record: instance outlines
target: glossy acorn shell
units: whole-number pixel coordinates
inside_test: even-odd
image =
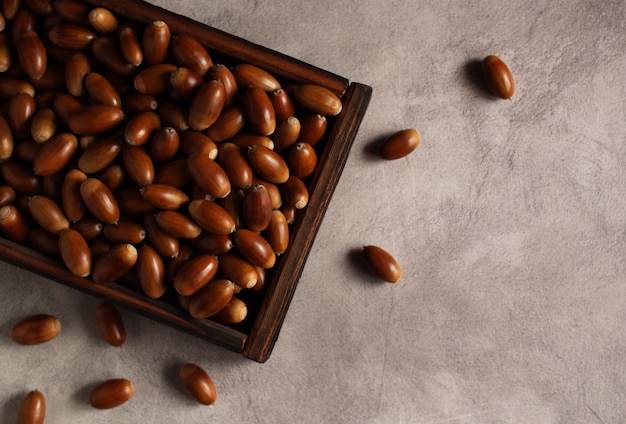
[[[136,262],[138,254],[136,249],[132,244],[126,243],[114,245],[107,251],[97,258],[93,265],[91,278],[97,283],[107,283],[114,282],[122,278],[128,272],[132,269]]]
[[[160,228],[175,237],[186,239],[192,239],[196,237],[201,233],[202,229],[187,215],[177,211],[160,211],[156,216],[156,221]]]
[[[49,176],[56,173],[64,168],[69,162],[78,148],[78,140],[72,133],[61,133],[44,143],[34,159],[33,165],[33,169],[36,175],[43,176]]]
[[[397,132],[385,139],[382,143],[379,150],[379,156],[386,160],[395,160],[407,156],[417,148],[421,141],[421,137],[418,131],[414,129],[406,129]]]
[[[28,208],[31,216],[35,222],[48,231],[54,234],[58,234],[63,230],[69,228],[69,221],[65,216],[62,210],[55,201],[43,195],[35,195],[29,199]]]
[[[179,241],[177,237],[173,236],[159,226],[156,221],[156,217],[151,214],[146,214],[143,221],[145,232],[146,230],[146,240],[163,258],[168,259],[176,257],[179,252]]]
[[[179,371],[179,378],[183,387],[193,398],[202,404],[207,405],[213,404],[216,400],[217,394],[215,386],[211,378],[203,369],[196,365],[190,363],[183,366]]]
[[[52,27],[48,32],[48,39],[55,45],[64,49],[77,50],[86,49],[97,37],[96,33],[89,28],[73,24],[60,24]]]
[[[201,132],[194,130],[187,130],[179,134],[179,149],[185,156],[189,156],[200,153],[206,155],[211,159],[216,159],[218,152],[218,148],[215,142]]]
[[[203,231],[199,236],[191,241],[192,246],[199,251],[204,253],[208,253],[216,255],[221,255],[230,251],[234,247],[230,235],[221,234],[219,235]]]
[[[244,95],[243,102],[243,107],[246,123],[253,131],[259,134],[267,136],[273,134],[276,128],[276,118],[274,109],[271,101],[267,93],[260,88],[252,86],[247,89]]]
[[[188,119],[188,104],[181,102],[167,100],[163,100],[156,111],[161,119],[162,125],[173,127],[176,131],[183,132],[189,130],[190,126]]]
[[[137,262],[135,267],[137,271],[139,281],[142,289],[145,295],[153,299],[161,298],[167,290],[167,286],[165,269],[165,265],[161,256],[153,247],[146,245],[139,249]]]
[[[134,387],[131,381],[127,379],[120,378],[108,380],[100,384],[91,391],[89,395],[89,401],[92,407],[99,409],[108,409],[117,407],[131,399],[134,393]]]
[[[263,233],[265,239],[272,248],[275,254],[279,255],[285,252],[288,247],[290,235],[289,225],[285,216],[281,210],[273,210],[271,221]]]
[[[120,46],[120,50],[123,57],[128,63],[136,67],[142,64],[143,60],[143,52],[141,42],[139,39],[137,32],[133,26],[128,24],[122,24],[119,29],[118,34]]]
[[[202,77],[194,70],[186,67],[180,66],[170,74],[170,84],[173,92],[173,96],[178,100],[191,100],[200,88],[205,82]]]
[[[496,96],[503,99],[508,99],[512,97],[515,90],[515,86],[512,74],[508,66],[497,56],[493,55],[489,55],[482,60],[482,67],[483,75],[486,83],[490,91]]]
[[[167,23],[161,20],[156,20],[148,24],[144,31],[142,39],[142,49],[145,62],[149,64],[158,64],[163,62],[168,55],[171,37],[171,32]]]
[[[227,175],[221,166],[207,155],[201,153],[197,153],[190,156],[187,161],[190,173],[194,181],[202,191],[211,195],[217,198],[222,198],[228,195],[231,190],[231,185]]]
[[[75,275],[81,277],[87,277],[91,272],[92,259],[90,247],[84,237],[77,231],[71,228],[68,228],[61,231],[58,238],[58,249],[62,260],[66,267]]]
[[[14,324],[11,330],[10,336],[13,341],[22,345],[34,345],[47,342],[58,336],[61,330],[61,324],[58,318],[54,316],[45,314],[37,314],[25,318]]]
[[[40,79],[44,74],[47,68],[47,53],[44,44],[38,34],[35,31],[29,30],[21,34],[19,38],[16,42],[17,55],[22,68],[29,77],[35,80]]]
[[[5,162],[10,159],[14,151],[14,142],[13,133],[7,121],[4,117],[0,116],[0,163]]]
[[[233,137],[243,129],[245,125],[245,121],[243,109],[237,105],[222,109],[222,112],[216,121],[206,130],[205,134],[210,138],[216,142],[223,142]]]
[[[81,198],[88,210],[98,219],[104,223],[114,223],[118,221],[120,216],[120,208],[116,199],[108,187],[98,179],[94,178],[89,178],[80,185]]]
[[[274,149],[277,151],[282,151],[288,148],[298,141],[301,129],[301,124],[298,118],[294,116],[290,116],[279,123],[273,136],[274,144]]]
[[[125,125],[124,136],[127,143],[134,146],[140,146],[146,144],[152,135],[161,125],[161,120],[158,113],[148,111],[139,113],[130,118]]]
[[[189,202],[189,196],[183,191],[175,187],[163,184],[150,184],[142,187],[141,192],[142,197],[154,206],[155,208],[163,210],[176,210],[180,208],[188,202]]]
[[[96,325],[100,334],[107,343],[116,347],[121,346],[126,341],[126,328],[122,317],[118,309],[111,303],[107,301],[103,301],[98,304],[95,309],[95,317]]]
[[[396,283],[402,276],[402,270],[398,262],[393,256],[383,249],[373,245],[363,246],[363,251],[366,262],[373,273],[380,278],[391,283]]]
[[[328,116],[334,116],[339,114],[342,109],[342,104],[341,99],[328,89],[324,87],[312,84],[302,84],[297,87],[294,93],[294,97],[297,103],[309,110],[315,113]]]
[[[121,108],[121,98],[119,92],[110,81],[100,73],[95,72],[91,72],[85,76],[84,82],[85,88],[90,98],[97,104],[103,104],[116,107]]]
[[[92,216],[85,216],[85,217],[77,221],[70,224],[70,228],[71,228],[79,232],[85,240],[89,242],[97,238],[102,232],[103,228],[103,224],[94,217]]]
[[[25,138],[30,136],[31,131],[30,131],[32,119],[36,111],[36,106],[33,97],[25,93],[19,93],[12,97],[9,103],[7,115],[7,120],[12,130],[14,140]]]
[[[249,289],[255,286],[259,278],[258,272],[255,266],[238,254],[233,252],[229,252],[219,257],[219,273],[231,281],[238,286],[244,289]]]
[[[215,255],[207,254],[200,254],[193,257],[184,263],[176,273],[173,282],[174,287],[177,292],[184,296],[190,296],[197,292],[213,278],[217,272],[218,268],[218,259]]]
[[[309,195],[308,188],[304,182],[298,177],[293,175],[280,187],[282,196],[286,204],[294,206],[297,209],[302,209],[307,206],[309,199]]]
[[[286,160],[290,174],[298,177],[302,179],[305,179],[313,174],[316,168],[318,160],[316,151],[310,144],[302,142],[298,142],[290,148]]]
[[[113,224],[106,224],[103,226],[102,235],[113,243],[130,243],[136,245],[138,245],[143,242],[146,236],[145,230],[141,224],[130,220],[121,220]]]
[[[66,87],[69,93],[74,96],[79,97],[83,96],[85,92],[85,78],[91,71],[91,64],[87,55],[83,52],[78,51],[70,55],[66,64],[65,73],[65,77]]]
[[[225,94],[224,86],[218,81],[212,80],[203,85],[194,96],[189,111],[189,116],[188,121],[191,128],[200,131],[206,130],[217,120],[220,115],[225,103]]]
[[[251,86],[257,87],[267,92],[271,92],[281,88],[280,82],[270,73],[254,65],[245,63],[241,63],[233,67],[232,72],[237,82],[240,91],[244,91]]]
[[[218,312],[225,307],[232,298],[235,290],[235,285],[230,280],[224,279],[217,279],[209,282],[191,296],[189,307],[189,311],[192,317],[198,319],[202,319],[210,317]]]
[[[122,122],[124,118],[124,114],[120,108],[102,104],[86,106],[72,113],[69,118],[69,128],[75,133],[81,135],[94,135],[102,133],[113,128]]]
[[[38,143],[44,143],[52,138],[56,133],[58,125],[58,120],[53,109],[49,108],[41,108],[34,114],[31,123],[31,135],[34,141]]]
[[[69,127],[70,117],[76,112],[82,110],[84,106],[82,102],[76,97],[67,93],[60,92],[55,95],[53,102],[52,107],[55,112],[60,123],[65,127]]]
[[[272,183],[279,184],[286,182],[290,175],[288,166],[284,159],[275,151],[263,146],[258,145],[254,145],[247,148],[247,157],[250,164],[254,171],[262,178]]]
[[[241,206],[241,219],[243,224],[249,229],[253,231],[263,231],[269,224],[273,210],[272,203],[269,193],[266,187],[262,185],[255,185],[246,190],[245,191]]]
[[[235,230],[235,222],[229,213],[221,206],[214,202],[202,199],[198,199],[190,202],[188,208],[189,214],[200,227],[210,233],[219,235],[221,234],[225,235],[233,233]]]
[[[7,205],[0,208],[0,232],[8,239],[20,243],[24,241],[28,238],[29,230],[29,226],[27,218],[21,210],[12,205]]]
[[[143,147],[126,144],[122,150],[122,161],[124,169],[132,182],[139,187],[142,187],[153,183],[155,173],[155,167],[149,155]]]
[[[118,75],[131,75],[136,71],[136,67],[126,61],[122,55],[117,37],[111,36],[100,36],[93,41],[91,47],[93,53],[97,60],[109,70]]]
[[[201,43],[191,36],[183,35],[176,35],[171,42],[171,51],[174,59],[180,66],[190,68],[202,77],[204,76],[213,65],[213,62],[210,55]]]
[[[91,7],[89,4],[79,0],[55,0],[54,5],[56,13],[64,20],[74,23],[83,24],[88,21],[88,14]]]
[[[193,179],[188,164],[188,158],[181,158],[179,159],[175,159],[159,167],[155,171],[155,176],[154,183],[170,185],[178,188],[182,188],[192,183]]]
[[[238,251],[252,264],[267,269],[272,268],[276,262],[276,256],[272,247],[266,239],[256,232],[243,228],[237,230],[232,237],[233,242]]]
[[[86,147],[79,157],[77,164],[80,170],[87,174],[92,174],[104,169],[112,163],[118,156],[122,150],[124,143],[120,136],[104,136],[97,139]]]
[[[218,156],[219,162],[229,179],[232,187],[241,189],[245,189],[251,186],[253,178],[253,172],[248,162],[246,157],[238,146],[228,142],[223,142],[219,147]]]
[[[44,423],[46,408],[46,402],[44,394],[38,390],[33,390],[28,393],[21,402],[18,410],[16,424],[42,424]]]
[[[88,20],[90,24],[97,32],[102,33],[111,33],[115,32],[118,28],[119,24],[118,20],[114,13],[108,9],[103,7],[97,7],[92,9],[91,9],[88,15]]]
[[[136,91],[143,94],[156,95],[166,93],[171,89],[170,81],[171,73],[177,69],[176,65],[168,63],[162,63],[145,67],[140,72],[135,75],[133,84]]]
[[[62,183],[61,192],[61,205],[66,217],[72,222],[80,221],[84,217],[87,210],[82,200],[80,193],[80,185],[87,180],[87,175],[79,169],[70,169],[65,175]]]
[[[230,325],[234,324],[238,324],[244,321],[248,315],[248,308],[245,302],[237,297],[233,296],[229,302],[219,311],[215,314],[211,316],[211,320],[224,324]]]
[[[150,140],[148,147],[149,154],[155,164],[159,164],[168,162],[174,158],[180,146],[180,138],[176,129],[172,127],[167,126],[161,127],[154,132]]]
[[[275,111],[276,118],[277,122],[282,122],[290,117],[295,116],[296,112],[295,106],[290,94],[286,90],[282,89],[276,89],[270,94],[270,98]]]
[[[226,66],[222,64],[216,64],[210,68],[206,76],[206,80],[217,80],[224,86],[225,94],[225,98],[224,107],[231,106],[234,102],[238,95],[239,89],[235,77],[230,69]]]

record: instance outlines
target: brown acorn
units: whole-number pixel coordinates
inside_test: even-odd
[[[57,93],[54,99],[52,107],[55,112],[60,123],[65,127],[69,127],[70,117],[76,112],[82,110],[84,106],[82,102],[77,98],[70,94],[61,92],[62,93]]]
[[[141,188],[141,196],[155,207],[155,208],[163,210],[176,210],[180,208],[189,201],[189,196],[184,192],[175,187],[163,184],[149,184]]]
[[[188,120],[188,112],[187,105],[182,102],[177,102],[166,100],[161,102],[157,110],[158,113],[163,125],[173,127],[176,131],[181,132],[188,130],[190,127]]]
[[[35,31],[29,30],[21,34],[18,40],[16,40],[16,47],[18,58],[22,68],[27,75],[34,80],[40,79],[45,73],[47,66],[47,54],[46,49],[39,35]]]
[[[133,184],[128,184],[121,187],[115,191],[115,197],[118,203],[121,212],[126,214],[135,215],[140,215],[148,213],[152,213],[155,209],[153,205],[144,199],[141,194],[141,188]]]
[[[13,50],[12,43],[7,35],[3,33],[0,33],[0,72],[5,72],[10,69],[13,63]]]
[[[165,265],[159,253],[151,246],[145,245],[139,249],[138,258],[136,268],[140,284],[145,295],[153,299],[161,298],[165,293],[167,289],[165,269]]]
[[[71,159],[78,148],[78,141],[74,135],[68,132],[59,134],[55,136],[43,144],[36,156],[33,165],[33,169],[36,175],[47,176],[54,174],[64,168]]]
[[[104,340],[112,346],[120,346],[126,341],[126,331],[123,319],[117,308],[111,303],[107,301],[103,301],[96,306],[95,315],[97,328]]]
[[[4,76],[0,80],[0,97],[6,100],[10,100],[13,96],[19,93],[28,93],[32,98],[35,94],[35,90],[32,84],[25,80],[19,78],[15,78]]]
[[[89,399],[91,406],[97,409],[108,409],[117,407],[126,402],[134,395],[134,386],[130,380],[120,378],[108,380],[100,384],[90,392]]]
[[[273,136],[276,151],[282,151],[293,145],[299,139],[301,128],[300,120],[294,116],[290,116],[279,123]]]
[[[201,76],[195,71],[189,68],[183,67],[179,67],[170,74],[170,84],[177,100],[191,100],[199,89],[205,82]]]
[[[111,36],[102,36],[95,39],[92,44],[92,51],[97,60],[106,68],[118,75],[131,75],[136,71],[136,67],[130,63],[127,62],[123,56],[117,39]]]
[[[115,245],[96,259],[92,269],[92,279],[97,283],[104,283],[115,282],[124,276],[135,264],[137,260],[137,250],[132,244],[126,243]]]
[[[78,24],[83,24],[88,21],[88,14],[91,7],[89,4],[79,0],[55,0],[54,5],[55,11],[63,20]]]
[[[177,237],[173,236],[159,226],[156,221],[156,217],[151,214],[145,214],[143,222],[146,233],[146,240],[163,258],[170,259],[179,255],[179,242]]]
[[[7,120],[11,127],[14,139],[22,139],[30,136],[30,130],[32,119],[36,111],[36,106],[33,97],[25,93],[17,93],[10,101],[7,116]]]
[[[99,180],[95,178],[89,178],[81,184],[80,189],[81,196],[86,207],[96,218],[105,223],[114,223],[118,221],[120,216],[120,208],[114,196],[107,186]]]
[[[245,189],[251,186],[253,177],[253,172],[246,158],[239,147],[231,143],[225,142],[219,146],[219,162],[230,180],[231,186],[236,188]]]
[[[235,223],[230,214],[221,206],[214,202],[202,199],[198,199],[190,202],[188,208],[189,214],[198,225],[205,230],[213,234],[222,234],[226,235],[235,232]]]
[[[110,81],[101,74],[95,72],[91,72],[85,76],[84,83],[87,92],[93,101],[98,104],[103,104],[116,107],[121,108],[121,99],[117,90]]]
[[[41,178],[35,175],[31,167],[20,161],[16,161],[2,164],[1,173],[5,183],[13,187],[18,193],[30,196],[40,194],[42,190]]]
[[[5,206],[11,204],[15,201],[16,195],[14,188],[8,185],[0,185],[0,207]]]
[[[216,121],[206,130],[205,134],[210,138],[216,142],[223,142],[233,137],[243,129],[245,125],[245,120],[243,110],[240,106],[231,106],[224,109]]]
[[[202,319],[210,317],[218,312],[225,307],[232,298],[235,290],[235,286],[232,281],[225,279],[216,279],[206,284],[191,296],[188,310],[193,318]]]
[[[225,93],[224,86],[218,81],[212,80],[203,85],[194,96],[189,111],[189,116],[188,120],[191,128],[200,131],[205,130],[211,126],[218,118],[225,104]]]
[[[220,274],[231,281],[238,286],[244,289],[249,289],[255,286],[259,278],[258,270],[252,264],[238,254],[233,252],[229,252],[219,257],[219,268]]]
[[[172,54],[176,62],[182,67],[190,68],[202,77],[206,74],[213,64],[212,60],[209,54],[202,44],[201,44],[193,37],[185,35],[176,35],[171,42],[171,48]]]
[[[302,106],[315,113],[323,115],[332,116],[338,115],[342,109],[342,101],[333,92],[326,88],[318,85],[310,84],[305,84],[298,86],[294,93],[295,100]]]
[[[155,170],[154,165],[149,155],[143,147],[126,144],[122,150],[122,160],[124,168],[128,176],[137,186],[142,187],[150,184],[154,181]]]
[[[79,220],[70,224],[70,228],[71,228],[79,232],[85,240],[89,242],[97,238],[102,233],[103,225],[99,220],[92,216],[85,216]]]
[[[290,173],[302,179],[305,179],[313,174],[317,165],[317,154],[314,148],[307,143],[299,142],[291,147],[288,152],[287,163]]]
[[[199,131],[190,130],[179,133],[179,149],[184,155],[189,156],[196,154],[203,154],[207,156],[211,159],[215,159],[218,154],[218,149],[216,143],[211,139]]]
[[[382,143],[379,150],[380,157],[387,160],[392,160],[401,158],[406,156],[416,149],[419,145],[421,141],[421,137],[418,131],[414,129],[404,129],[406,130],[399,131],[386,138]]]
[[[235,66],[232,71],[238,84],[240,90],[244,91],[251,86],[257,87],[267,92],[272,92],[281,88],[280,84],[276,78],[268,72],[254,65],[243,63]]]
[[[45,398],[42,392],[38,390],[33,390],[26,395],[22,401],[18,410],[17,419],[17,424],[43,424],[45,419],[46,403]]]
[[[269,225],[273,209],[271,199],[267,189],[262,185],[255,185],[246,190],[243,199],[241,207],[241,218],[244,225],[249,229],[253,231],[263,231]]]
[[[267,190],[271,200],[271,204],[273,209],[277,209],[281,207],[283,203],[283,197],[278,185],[272,183],[257,177],[253,177],[252,185],[260,185],[264,186]]]
[[[302,209],[307,206],[309,199],[309,195],[308,188],[300,178],[294,175],[292,175],[281,187],[281,192],[286,203],[293,206],[297,209]]]
[[[182,367],[179,372],[179,376],[181,383],[187,392],[195,399],[202,404],[207,405],[213,404],[216,400],[217,394],[213,381],[207,373],[197,365],[189,363]]]
[[[399,281],[402,275],[402,270],[396,259],[386,251],[377,246],[370,245],[363,247],[364,256],[368,265],[373,273],[380,278],[388,282],[393,283]]]
[[[274,149],[274,143],[270,137],[265,136],[257,134],[241,132],[234,136],[230,139],[228,141],[234,144],[243,149],[246,149],[251,146],[258,145],[263,146],[269,149]]]
[[[177,69],[177,65],[166,63],[162,63],[146,67],[134,76],[134,88],[138,93],[156,95],[166,93],[170,90],[171,86],[170,81],[171,74]]]
[[[158,64],[164,62],[169,50],[171,35],[170,29],[166,22],[160,20],[156,20],[152,22],[145,28],[142,40],[142,49],[145,62],[149,64]]]
[[[244,321],[248,314],[248,310],[247,306],[244,301],[238,298],[233,296],[229,302],[219,311],[215,314],[211,316],[212,320],[220,323],[230,325],[234,324],[238,324]]]
[[[143,94],[133,91],[123,96],[122,101],[122,108],[126,113],[130,115],[134,115],[141,112],[149,111],[153,112],[157,110],[159,104],[158,100],[154,95]]]
[[[119,37],[120,50],[123,57],[128,63],[136,67],[142,64],[143,60],[143,52],[141,43],[138,36],[137,32],[133,26],[129,24],[124,24],[119,27],[118,35]]]
[[[110,33],[114,32],[118,29],[119,23],[117,18],[113,12],[108,9],[101,7],[97,7],[92,9],[91,9],[88,15],[88,20],[91,25],[97,32],[102,33]]]
[[[87,174],[91,174],[103,170],[113,162],[118,156],[124,145],[123,140],[117,136],[103,136],[89,145],[79,157],[77,164],[80,170]]]
[[[270,98],[275,111],[277,122],[282,122],[290,117],[295,116],[295,106],[292,99],[290,94],[285,90],[281,88],[273,91],[270,95]]]
[[[54,234],[58,234],[63,230],[69,228],[69,221],[65,216],[62,210],[54,200],[42,195],[35,195],[29,199],[28,208],[31,216],[41,227]]]
[[[11,334],[11,339],[18,344],[27,345],[34,345],[47,342],[58,336],[61,330],[61,324],[58,318],[54,316],[45,314],[37,314],[25,318],[18,322],[12,327]]]
[[[186,261],[177,272],[174,278],[173,283],[175,290],[180,294],[184,296],[190,296],[197,292],[213,278],[217,272],[218,268],[218,260],[215,255],[207,254],[200,254]]]
[[[487,85],[490,91],[495,95],[503,99],[508,99],[512,97],[515,90],[515,86],[512,74],[507,65],[498,57],[494,55],[489,55],[482,60],[482,70]]]
[[[276,255],[279,255],[285,252],[289,244],[289,240],[290,234],[287,220],[284,214],[279,210],[273,210],[271,221],[263,233],[264,237],[271,247]]]
[[[97,105],[86,106],[70,115],[69,122],[69,127],[74,133],[82,135],[94,135],[102,133],[113,128],[123,121],[125,115],[120,108],[101,104]]]
[[[71,24],[60,24],[52,27],[48,33],[48,39],[55,45],[62,48],[74,50],[81,50],[87,48],[96,39],[97,35],[90,29],[82,26]]]
[[[129,119],[125,126],[124,133],[125,139],[127,143],[133,146],[140,146],[148,142],[153,133],[160,127],[161,123],[160,116],[153,112],[142,112]]]
[[[87,178],[85,173],[78,169],[72,169],[65,174],[61,189],[61,204],[65,215],[72,223],[81,220],[84,216],[86,212],[86,208],[82,200],[80,193],[80,186]]]
[[[161,211],[156,216],[156,221],[160,228],[175,237],[186,239],[192,239],[196,237],[201,233],[201,229],[191,218],[186,215],[176,211]]]
[[[93,176],[99,179],[113,192],[114,192],[121,188],[126,181],[126,174],[122,166],[117,164],[113,164],[108,166],[102,170],[97,173]]]
[[[246,90],[243,101],[244,114],[246,118],[246,122],[253,131],[263,135],[268,136],[274,133],[276,126],[276,118],[274,109],[270,99],[266,92],[260,88],[252,86]]]
[[[81,277],[87,277],[91,272],[91,262],[92,260],[90,247],[84,237],[76,230],[70,228],[60,231],[58,239],[58,250],[65,266],[75,275]]]
[[[35,113],[31,122],[31,135],[34,141],[38,143],[44,143],[52,138],[56,134],[58,121],[54,110],[50,108],[41,108]]]
[[[205,154],[198,153],[192,155],[187,159],[188,163],[189,171],[195,183],[199,186],[202,191],[218,198],[222,198],[228,195],[231,190],[231,185],[227,175],[220,165]]]
[[[292,225],[295,221],[298,209],[295,206],[284,203],[279,209],[283,214],[285,217],[287,221],[288,225]]]
[[[225,99],[224,106],[227,107],[232,105],[237,97],[239,91],[236,79],[230,69],[226,66],[222,64],[216,64],[209,69],[206,80],[217,80],[224,86],[225,94]]]
[[[17,14],[20,9],[21,5],[21,0],[5,0],[0,3],[0,11],[5,18],[5,19],[10,20],[14,19],[15,15]]]
[[[74,96],[79,97],[83,96],[85,92],[85,84],[84,79],[91,71],[91,65],[89,59],[85,53],[79,51],[73,53],[70,55],[66,64],[66,70],[65,81],[68,92]]]
[[[12,205],[7,205],[0,208],[0,231],[6,238],[15,242],[22,243],[28,238],[29,228],[27,219],[19,209]]]
[[[276,152],[266,147],[257,145],[254,145],[247,148],[247,157],[249,162],[252,167],[260,177],[270,182],[278,184],[286,182],[290,175],[288,166],[284,159]]]
[[[139,244],[143,242],[146,236],[145,230],[142,225],[136,222],[128,220],[121,220],[113,224],[104,224],[102,234],[109,240],[114,243],[124,243]]]
[[[272,268],[276,262],[276,256],[272,247],[265,238],[257,233],[247,229],[242,228],[237,230],[233,235],[233,242],[238,251],[252,264],[267,269]]]
[[[168,126],[158,128],[153,134],[150,140],[148,148],[149,154],[155,164],[165,163],[173,159],[177,152],[180,144],[180,138],[178,132],[173,128]]]
[[[191,241],[193,248],[201,252],[217,255],[221,255],[231,250],[234,246],[229,235],[223,234],[214,234],[204,231],[199,236]]]
[[[0,116],[0,163],[3,163],[10,159],[13,153],[14,149],[14,145],[13,132],[7,121],[4,117]]]
[[[164,184],[173,186],[179,188],[185,187],[193,182],[192,176],[189,169],[187,157],[173,160],[164,165],[160,166],[156,171],[154,183]]]

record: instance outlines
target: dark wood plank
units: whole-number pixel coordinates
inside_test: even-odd
[[[372,92],[371,87],[353,82],[349,87],[344,98],[344,111],[337,120],[329,136],[328,145],[319,161],[320,168],[311,184],[309,203],[307,207],[302,210],[296,223],[295,234],[288,250],[282,257],[274,279],[269,287],[254,326],[246,342],[243,355],[258,362],[264,362],[268,359],[275,344],[311,248],[341,174],[345,166],[349,152],[370,100]]]
[[[186,17],[140,0],[85,0],[89,3],[109,8],[126,17],[146,23],[156,20],[165,20],[174,34],[186,34],[194,37],[204,44],[209,50],[215,51],[241,61],[256,65],[278,76],[301,84],[306,83],[318,84],[330,89],[338,95],[342,95],[345,91],[349,82],[346,78],[340,76],[244,39],[198,22]]]

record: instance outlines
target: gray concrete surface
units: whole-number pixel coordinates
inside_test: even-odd
[[[42,347],[25,348],[0,338],[0,423],[12,423],[22,395],[37,386],[48,398],[47,423],[222,423],[617,424],[626,422],[626,52],[626,3],[622,0],[353,1],[234,0],[213,2],[160,0],[155,3],[375,88],[372,101],[310,256],[272,357],[262,365],[127,312],[128,342],[118,350],[102,344],[90,320],[97,300],[2,263],[0,332],[7,334],[13,322],[27,314],[40,311],[56,314],[63,320],[63,336]],[[493,100],[476,81],[473,62],[494,53],[510,64],[518,88],[511,101]],[[350,252],[364,244],[378,244],[393,253],[404,267],[404,278],[396,285],[376,282],[351,259]],[[180,391],[174,376],[181,361],[199,363],[211,373],[220,395],[211,407],[198,406]],[[95,411],[87,403],[87,393],[96,381],[124,375],[136,382],[136,397],[116,410]],[[368,152],[374,139],[406,127],[418,128],[424,143],[409,157],[391,163],[378,160]]]

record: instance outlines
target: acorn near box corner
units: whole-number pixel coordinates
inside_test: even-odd
[[[36,0],[23,2],[0,2],[4,26],[0,37],[0,258],[69,286],[116,303],[168,325],[236,351],[261,363],[270,356],[309,252],[369,102],[372,88],[141,1],[75,0]]]

